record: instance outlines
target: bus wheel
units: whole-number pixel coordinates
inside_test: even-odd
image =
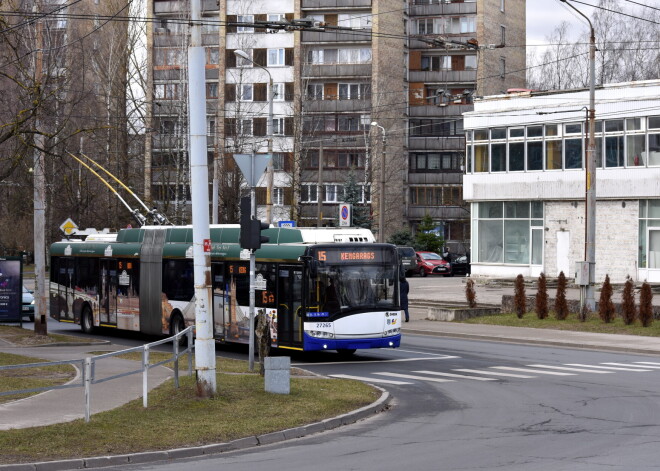
[[[85,306],[82,313],[81,320],[81,328],[84,333],[88,334],[92,334],[95,330],[93,322],[93,317],[92,312],[89,306]]]
[[[185,329],[185,323],[181,314],[177,313],[172,316],[170,323],[170,335],[173,336],[179,333]],[[183,336],[179,338],[179,346],[187,346],[187,336]]]
[[[356,349],[337,349],[338,354],[343,358],[351,358],[356,351]]]

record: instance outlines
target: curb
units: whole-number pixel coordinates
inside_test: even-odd
[[[75,469],[84,469],[131,464],[151,463],[160,461],[204,456],[239,450],[282,442],[288,440],[334,429],[344,425],[348,425],[389,409],[391,401],[391,396],[387,391],[377,386],[371,385],[381,392],[381,396],[371,404],[345,414],[310,424],[256,436],[251,436],[234,440],[229,442],[184,448],[109,456],[104,456],[55,461],[0,465],[0,471],[59,471]]]
[[[583,343],[568,342],[556,340],[547,340],[536,338],[515,338],[509,337],[505,338],[501,337],[486,335],[461,333],[443,332],[407,328],[402,331],[408,334],[438,337],[456,338],[472,340],[486,341],[490,341],[502,343],[531,345],[542,346],[552,346],[579,349],[584,350],[605,351],[652,355],[660,355],[660,350],[643,349],[632,347],[624,347],[613,345],[607,345]]]

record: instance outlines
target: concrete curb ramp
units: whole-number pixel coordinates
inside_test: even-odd
[[[46,462],[0,465],[0,471],[58,471],[76,469],[87,469],[154,462],[211,455],[277,443],[284,441],[334,429],[341,426],[351,424],[386,410],[390,407],[391,396],[388,392],[377,386],[372,386],[381,391],[381,397],[371,404],[364,407],[339,416],[311,424],[257,436],[246,437],[228,442],[187,448],[109,456],[105,456]]]

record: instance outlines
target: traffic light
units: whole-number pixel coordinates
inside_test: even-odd
[[[240,222],[240,246],[244,249],[251,249],[255,250],[261,248],[261,244],[269,242],[269,237],[261,235],[262,230],[269,228],[269,225],[251,217],[251,202],[250,197],[242,197],[240,204],[241,213]]]

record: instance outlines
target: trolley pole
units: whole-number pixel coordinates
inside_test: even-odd
[[[196,327],[195,356],[198,395],[202,397],[213,397],[216,393],[216,364],[211,311],[211,277],[210,262],[211,250],[209,218],[208,171],[207,156],[205,82],[205,52],[201,38],[201,0],[191,0],[191,38],[188,50],[188,70],[189,74],[188,93],[189,100],[190,184],[192,200],[193,238],[195,305],[195,323]]]

